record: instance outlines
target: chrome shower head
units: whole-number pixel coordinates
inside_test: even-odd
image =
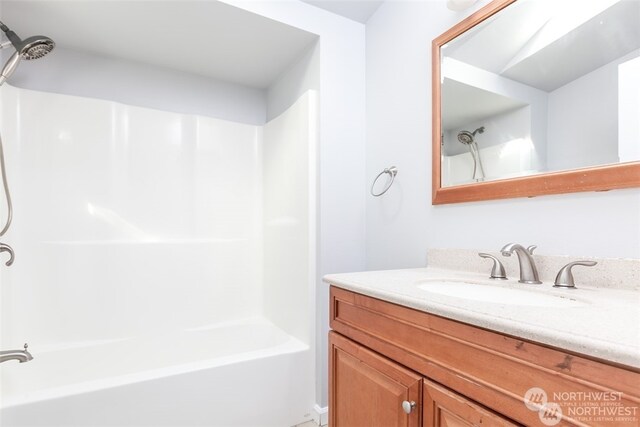
[[[466,145],[473,143],[474,139],[473,135],[471,132],[467,131],[460,131],[457,136],[458,140],[462,143]]]
[[[24,40],[20,48],[16,47],[16,48],[20,53],[21,59],[30,60],[42,58],[53,50],[55,46],[55,42],[51,39],[45,36],[33,36]]]
[[[477,132],[478,133],[483,133],[485,129],[484,126],[483,126],[472,132],[467,131],[463,131],[465,130],[459,132],[457,136],[458,140],[463,144],[468,145],[474,143],[474,138]]]
[[[0,21],[0,29],[4,31],[16,51],[6,63],[0,75],[0,86],[14,73],[21,59],[29,60],[42,58],[54,49],[55,45],[54,41],[48,37],[44,36],[33,36],[23,40],[5,25]],[[8,43],[1,45],[1,47],[5,47]]]

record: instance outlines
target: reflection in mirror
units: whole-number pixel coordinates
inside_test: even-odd
[[[517,177],[550,172],[640,160],[640,0],[559,0],[553,1],[519,0],[441,47],[441,173],[442,187]]]

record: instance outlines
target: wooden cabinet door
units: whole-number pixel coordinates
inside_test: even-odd
[[[476,426],[489,427],[498,426],[502,427],[507,426],[517,426],[517,425],[495,413],[488,410],[482,407],[470,400],[424,378],[423,395],[423,427],[461,427]]]
[[[334,332],[329,333],[330,354],[329,425],[335,427],[421,427],[421,411],[422,377],[411,371]],[[408,415],[403,409],[403,401],[415,402],[415,406]]]

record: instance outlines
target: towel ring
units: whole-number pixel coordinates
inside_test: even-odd
[[[377,175],[372,184],[370,192],[373,197],[378,197],[386,193],[391,187],[398,172],[397,168],[394,166],[389,167],[385,169]],[[375,193],[374,190],[375,185],[379,178],[384,174],[388,174],[391,176],[391,180],[381,193]]]

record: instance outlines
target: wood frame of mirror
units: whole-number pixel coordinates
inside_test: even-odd
[[[432,167],[432,205],[523,197],[531,197],[544,195],[591,191],[607,191],[613,189],[640,187],[640,161],[546,173],[536,175],[446,187],[441,186],[441,133],[442,129],[441,116],[441,47],[455,38],[511,4],[518,0],[494,0],[432,41]]]

